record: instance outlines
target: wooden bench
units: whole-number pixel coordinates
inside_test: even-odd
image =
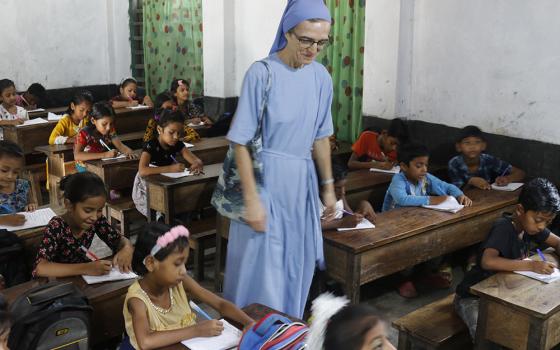
[[[187,226],[190,232],[189,243],[190,248],[193,252],[193,267],[195,279],[200,282],[200,281],[204,280],[204,265],[205,251],[210,248],[215,247],[216,227],[215,229],[216,218],[213,216],[207,218],[189,223]]]
[[[109,220],[110,224],[118,229],[123,236],[130,237],[130,224],[132,221],[132,219],[144,219],[144,216],[138,212],[136,208],[134,203],[131,198],[124,198],[119,200],[111,202],[107,202],[106,207],[106,215]]]
[[[392,323],[393,327],[399,331],[398,346],[398,350],[407,350],[419,347],[426,349],[471,349],[473,345],[466,326],[462,320],[458,317],[454,309],[453,302],[455,294],[452,294],[447,297],[427,305],[412,312],[400,318]]]

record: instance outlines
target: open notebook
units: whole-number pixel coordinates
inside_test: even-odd
[[[48,121],[42,118],[35,118],[33,119],[25,120],[23,124],[19,125],[16,125],[16,127],[28,126],[31,125],[48,123]]]
[[[549,283],[554,282],[560,279],[560,271],[558,268],[554,268],[554,272],[553,273],[549,275],[536,273],[531,271],[514,271],[515,273],[523,275],[530,278],[538,280],[545,283]],[[524,259],[527,260],[531,260],[529,259]]]
[[[23,230],[42,226],[46,226],[52,217],[56,216],[55,212],[50,208],[41,208],[43,209],[38,209],[32,212],[23,212],[17,213],[26,216],[26,221],[24,225],[18,226],[10,226],[0,225],[0,229],[4,229],[13,231],[18,230]]]
[[[102,158],[101,160],[104,161],[120,159],[126,158],[128,156],[125,154],[121,154],[115,157]]]
[[[356,227],[350,228],[337,228],[337,231],[342,231],[359,230],[375,228],[375,225],[365,218],[363,218],[363,219]]]
[[[57,121],[63,118],[63,115],[58,115],[51,112],[48,112],[47,117],[48,120],[51,121]]]
[[[452,213],[456,213],[462,209],[464,208],[464,206],[458,203],[458,202],[455,197],[449,196],[447,196],[446,200],[443,202],[437,205],[423,205],[422,207],[435,210],[448,212]]]
[[[194,145],[190,143],[184,142],[183,143],[186,148],[190,148],[194,147]]]
[[[197,124],[191,122],[187,125],[190,127],[200,126],[204,126],[206,124],[202,121],[201,121]]]
[[[194,338],[182,341],[181,343],[185,346],[192,350],[223,350],[235,348],[238,344],[241,338],[242,332],[229,323],[225,319],[220,319],[224,326],[224,330],[221,335],[212,337],[202,337]]]
[[[82,275],[83,279],[85,280],[87,284],[93,284],[105,282],[110,281],[116,281],[120,280],[133,279],[139,277],[133,272],[126,273],[122,273],[116,268],[114,266],[110,273],[106,275],[98,276]]]
[[[505,186],[499,186],[494,183],[491,186],[493,190],[506,191],[510,192],[516,190],[524,185],[523,183],[512,182]]]
[[[143,109],[147,109],[151,107],[144,105],[138,105],[136,106],[130,106],[126,107],[127,109],[138,110]]]
[[[393,169],[387,170],[374,168],[370,168],[370,171],[375,172],[385,173],[396,174],[400,172],[400,166],[396,165],[392,168]]]
[[[161,175],[172,178],[179,178],[192,175],[190,171],[187,169],[186,169],[182,172],[175,172],[165,173],[161,173]]]

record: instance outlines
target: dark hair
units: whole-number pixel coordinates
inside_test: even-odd
[[[349,350],[358,350],[362,348],[367,333],[380,322],[373,309],[369,306],[362,304],[360,305],[350,305],[343,308],[330,318],[325,330],[324,350],[338,350],[342,349]]]
[[[190,88],[190,80],[180,79],[175,79],[171,81],[170,91],[172,95],[176,92],[178,87],[181,85],[179,83],[181,80],[182,84],[183,84],[187,86],[187,88]]]
[[[90,91],[84,90],[80,91],[78,91],[72,98],[68,106],[66,113],[70,115],[74,112],[73,111],[71,107],[71,103],[73,103],[75,107],[76,106],[84,102],[88,102],[89,104],[93,104],[93,96]]]
[[[68,175],[62,178],[60,182],[60,188],[64,193],[64,198],[69,200],[72,203],[77,203],[82,202],[92,197],[103,196],[107,197],[107,193],[105,185],[102,179],[96,174],[86,171]]]
[[[183,114],[179,111],[165,110],[163,110],[157,121],[158,126],[162,127],[163,128],[167,126],[168,124],[176,122],[179,123],[183,124],[185,119]]]
[[[550,213],[556,213],[560,211],[560,196],[556,187],[552,182],[544,178],[535,178],[524,185],[518,199],[520,204],[522,205],[525,211],[531,210],[532,211]]]
[[[22,149],[15,143],[11,141],[7,140],[0,140],[0,159],[6,156],[8,157],[17,158],[24,158],[24,153]]]
[[[132,84],[132,83],[137,85],[138,84],[136,80],[133,78],[130,77],[125,79],[120,83],[120,88],[122,88],[124,89],[127,85]]]
[[[403,145],[399,147],[397,158],[399,163],[402,162],[408,165],[413,159],[418,157],[429,156],[429,152],[428,148],[424,145],[416,142],[412,142]]]
[[[8,310],[7,303],[3,295],[1,293],[0,296],[0,335],[1,335],[7,332],[11,327],[12,319],[11,315]]]
[[[107,117],[115,118],[115,116],[113,108],[107,102],[103,101],[102,102],[98,102],[94,104],[93,105],[91,115],[92,119],[93,119],[97,120],[102,118]]]
[[[403,119],[399,118],[394,118],[391,122],[387,131],[387,135],[393,137],[397,138],[400,144],[404,144],[408,142],[409,138],[409,132],[407,123]]]
[[[44,86],[39,83],[33,83],[28,87],[27,92],[30,94],[36,97],[37,99],[42,100],[45,96],[46,94],[46,90]]]
[[[480,138],[481,140],[485,141],[485,138],[481,129],[476,126],[473,125],[469,125],[461,129],[458,137],[456,142],[458,143],[462,142],[465,138],[472,137]]]
[[[156,121],[158,120],[161,115],[163,111],[162,105],[166,102],[169,101],[174,101],[174,99],[170,91],[166,91],[157,95],[154,102],[154,117]]]
[[[9,79],[1,79],[0,82],[0,95],[2,94],[4,90],[10,87],[14,87],[15,89],[15,85],[13,81]]]
[[[337,182],[343,180],[347,177],[348,173],[348,170],[347,165],[337,160],[333,159],[332,160],[332,173],[334,181]]]
[[[156,223],[149,223],[138,235],[132,259],[132,268],[135,273],[144,276],[148,271],[144,264],[144,259],[150,254],[151,250],[155,245],[159,237],[163,235],[171,229],[171,227],[162,223]],[[154,257],[157,261],[162,261],[173,252],[177,249],[182,252],[185,249],[189,249],[189,242],[186,237],[180,236],[171,243],[157,252]]]

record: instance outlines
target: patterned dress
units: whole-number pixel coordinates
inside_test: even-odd
[[[0,193],[0,206],[1,204],[0,214],[4,214],[15,213],[20,212],[25,210],[25,207],[28,203],[28,197],[30,189],[30,185],[28,181],[23,179],[17,179],[15,184],[15,188],[14,192],[10,193]]]

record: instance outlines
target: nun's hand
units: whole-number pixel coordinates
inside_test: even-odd
[[[266,232],[266,213],[264,208],[259,198],[257,198],[250,200],[246,200],[245,213],[244,218],[248,225],[254,230],[258,232]]]
[[[324,188],[321,198],[325,207],[326,207],[323,213],[322,220],[329,222],[335,218],[336,210],[336,196],[331,186]]]

